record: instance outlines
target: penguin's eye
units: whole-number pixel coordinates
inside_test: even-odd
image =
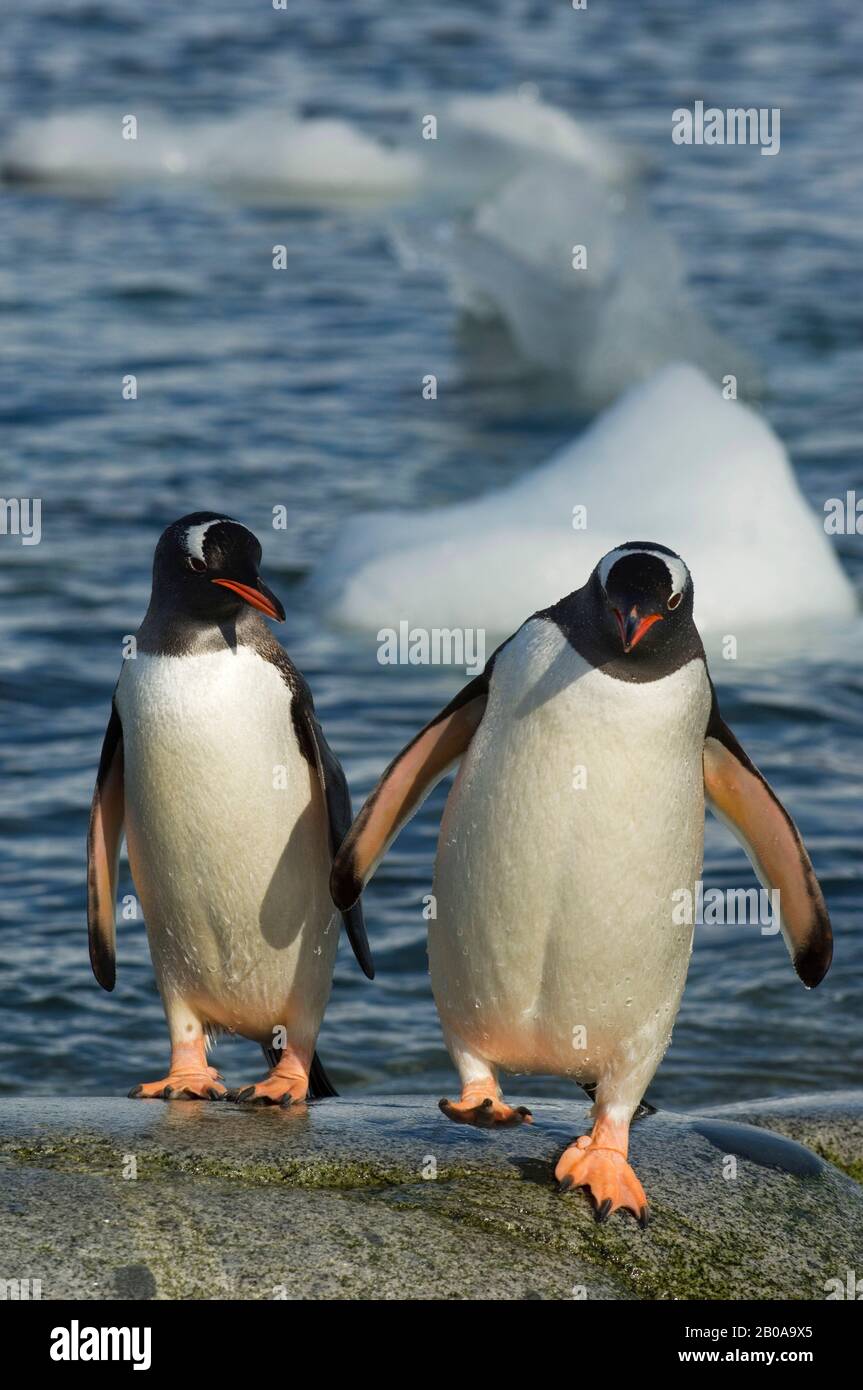
[[[205,561],[195,556],[186,557],[189,568],[196,572],[201,573],[206,571],[207,567]]]
[[[682,591],[671,595],[667,603],[667,608],[672,611],[678,607],[682,599]]]

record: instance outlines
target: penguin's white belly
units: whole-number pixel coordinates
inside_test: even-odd
[[[583,662],[552,623],[534,619],[501,653],[495,667],[487,710],[450,793],[441,828],[435,882],[437,919],[430,924],[429,953],[434,993],[445,1030],[476,1056],[514,1071],[565,1074],[640,1098],[667,1045],[683,989],[692,943],[692,926],[673,921],[676,891],[693,888],[702,868],[704,814],[702,752],[711,694],[703,661],[693,661],[668,678],[636,685],[615,680]]]
[[[172,996],[186,1001],[204,1021],[270,1043],[275,1025],[289,1026],[291,1041],[315,1037],[329,992],[339,928],[328,890],[330,860],[326,814],[319,786],[298,747],[291,719],[291,692],[274,666],[246,649],[177,658],[142,654],[126,662],[116,696],[124,734],[126,830],[130,866],[144,912],[157,980],[167,1007]]]

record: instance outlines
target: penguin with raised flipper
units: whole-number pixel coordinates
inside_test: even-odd
[[[156,547],[151,602],[116,688],[93,800],[88,840],[88,914],[91,962],[98,982],[110,991],[115,982],[115,902],[118,856],[124,831],[132,875],[144,912],[154,969],[169,1027],[172,1063],[165,1078],[135,1087],[130,1095],[143,1098],[228,1099],[283,1105],[334,1093],[314,1048],[329,994],[339,931],[328,883],[333,856],[351,823],[351,802],[344,774],[321,732],[308,686],[260,615],[283,621],[284,607],[260,579],[261,545],[246,526],[216,513],[198,511],[168,526]],[[237,1033],[261,1043],[271,1069],[264,1080],[229,1094],[205,1055],[208,1041],[221,1032]],[[341,914],[352,946],[365,975],[374,974],[360,906]]]
[[[780,892],[781,926],[797,973],[808,988],[820,983],[833,953],[830,923],[818,882],[794,823],[722,720],[693,616],[693,585],[681,557],[659,544],[629,542],[602,558],[584,587],[530,618],[493,656],[486,668],[395,759],[364,806],[334,861],[333,898],[343,910],[353,904],[392,840],[444,772],[462,759],[441,823],[434,883],[436,914],[429,931],[430,973],[444,1036],[462,1083],[461,1100],[439,1103],[450,1120],[484,1126],[529,1123],[530,1112],[503,1102],[497,1071],[567,1075],[582,1084],[594,1100],[593,1129],[566,1149],[555,1170],[562,1189],[587,1187],[600,1220],[621,1206],[646,1225],[649,1207],[641,1184],[627,1161],[630,1123],[668,1045],[684,986],[692,944],[692,919],[680,921],[681,892],[695,893],[702,865],[705,799],[740,838],[764,886]]]

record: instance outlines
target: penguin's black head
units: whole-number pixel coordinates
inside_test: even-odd
[[[155,552],[153,578],[153,598],[177,612],[201,622],[223,623],[235,618],[246,603],[273,619],[284,620],[285,612],[281,603],[260,578],[258,570],[262,554],[261,546],[254,534],[239,522],[212,512],[201,511],[186,516],[173,523],[162,534]]]
[[[593,582],[598,588],[604,624],[613,649],[639,660],[674,647],[683,630],[692,624],[693,586],[687,566],[676,553],[657,543],[643,542],[627,542],[604,556],[594,571]]]

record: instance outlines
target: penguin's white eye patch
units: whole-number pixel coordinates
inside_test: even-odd
[[[195,556],[187,556],[187,563],[189,568],[199,573],[205,572],[207,568],[206,561]]]
[[[671,595],[667,602],[667,608],[672,611],[678,607],[682,599],[682,592],[678,592]]]

